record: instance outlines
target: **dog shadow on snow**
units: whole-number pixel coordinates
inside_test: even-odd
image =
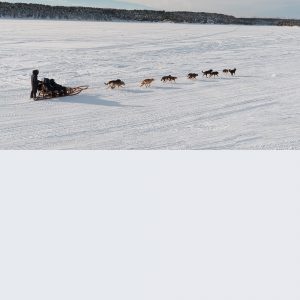
[[[128,105],[124,105],[117,101],[114,101],[100,98],[99,96],[87,95],[77,95],[79,96],[65,97],[54,99],[51,101],[56,102],[67,103],[78,104],[82,104],[99,106],[114,107],[141,107],[143,106]]]
[[[154,86],[153,89],[160,90],[180,90],[181,88],[173,86]]]

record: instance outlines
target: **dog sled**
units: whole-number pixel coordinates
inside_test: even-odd
[[[66,87],[56,84],[54,80],[53,79],[52,84],[50,84],[46,81],[44,79],[44,82],[40,82],[38,89],[38,94],[36,100],[35,98],[36,101],[40,100],[44,100],[62,97],[73,96],[80,94],[80,93],[85,90],[90,86],[84,85],[85,86],[70,87]]]

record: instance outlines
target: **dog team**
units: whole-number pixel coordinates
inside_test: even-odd
[[[109,88],[113,89],[123,87],[125,87],[125,82],[119,79],[116,80],[112,80],[104,84]],[[219,76],[219,72],[218,71],[214,71],[211,69],[206,71],[202,71],[203,77],[209,78],[214,77],[214,78]],[[161,81],[165,83],[168,82],[173,82],[175,83],[178,78],[170,75],[166,76],[162,76]],[[148,87],[152,86],[150,85],[156,80],[152,78],[150,79],[146,79],[142,81],[140,86],[143,87]],[[226,75],[231,74],[229,75],[233,76],[236,74],[237,69],[235,68],[233,69],[224,69],[223,72]],[[198,75],[200,74],[193,73],[189,73],[186,77],[191,80],[197,79]]]

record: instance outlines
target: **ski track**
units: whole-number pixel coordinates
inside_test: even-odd
[[[300,149],[300,54],[299,49],[300,29],[283,27],[167,24],[84,22],[16,20],[0,20],[0,58],[0,149]],[[90,89],[78,96],[35,102],[29,100],[31,71],[36,68],[40,69],[40,77],[56,78],[57,82],[68,86],[89,85]],[[208,79],[202,77],[201,71],[210,68],[220,71],[224,68],[238,68],[236,77],[225,76],[221,74],[220,78]],[[122,78],[126,83],[125,89],[109,90],[104,85],[105,81]],[[164,84],[160,82],[161,76],[169,74],[179,77],[177,84]],[[153,76],[156,80],[151,88],[145,89],[139,87],[139,82]],[[190,71],[199,73],[199,80],[189,82],[185,77]]]

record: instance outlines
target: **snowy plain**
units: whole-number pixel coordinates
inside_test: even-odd
[[[0,27],[0,149],[300,149],[300,28],[257,26],[242,26],[130,23],[17,20],[2,20]],[[89,89],[78,96],[35,102],[29,99],[31,70],[40,69],[40,77],[55,78],[58,83],[68,86],[89,85]],[[237,67],[237,77],[221,76],[215,79],[202,78],[201,70],[210,69],[219,70]],[[124,89],[108,90],[103,83],[118,77],[127,83]],[[179,78],[176,84],[160,83],[160,77],[170,74]],[[156,78],[152,88],[140,88],[139,83],[146,78]],[[200,73],[197,81],[189,81],[185,76],[190,72]]]

